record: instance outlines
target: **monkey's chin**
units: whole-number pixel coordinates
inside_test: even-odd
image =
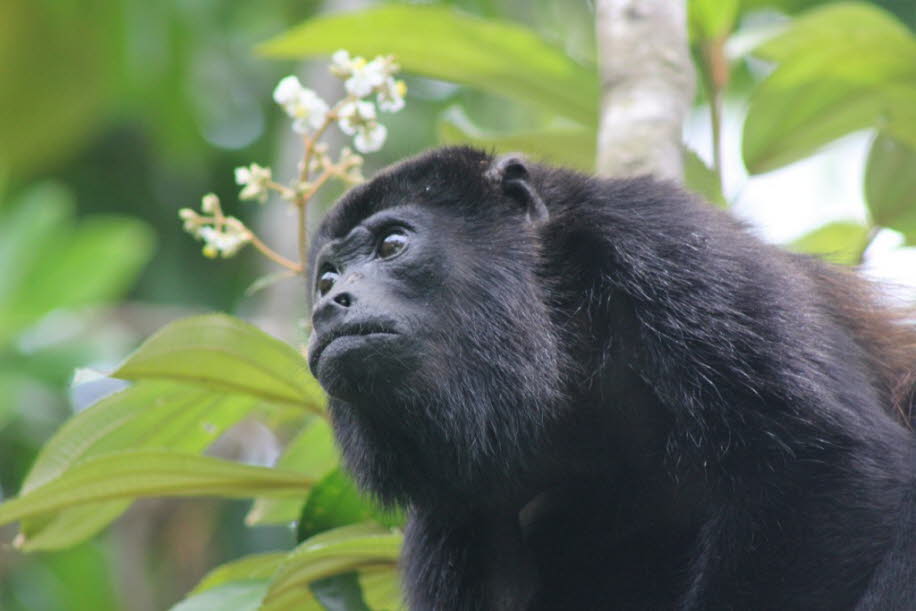
[[[384,393],[386,388],[398,382],[406,373],[408,369],[407,363],[412,360],[407,358],[408,340],[399,334],[382,332],[359,335],[349,335],[336,338],[325,347],[318,360],[315,374],[319,382],[330,396],[350,401],[370,397],[372,393]]]

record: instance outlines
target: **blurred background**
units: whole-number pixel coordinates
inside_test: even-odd
[[[251,248],[232,261],[208,260],[176,220],[179,207],[196,207],[203,192],[220,195],[228,212],[260,228],[283,252],[294,252],[285,209],[237,204],[233,168],[253,162],[273,165],[276,174],[288,175],[299,146],[270,96],[278,79],[297,73],[306,85],[333,96],[340,83],[325,73],[326,58],[315,63],[269,58],[254,51],[257,45],[316,15],[382,4],[363,1],[260,0],[3,0],[0,4],[0,500],[15,495],[39,448],[69,415],[93,402],[100,390],[71,389],[76,369],[109,371],[144,338],[165,323],[194,312],[230,311],[294,345],[302,340],[304,289],[294,280],[248,296],[245,289],[269,269]],[[152,500],[139,502],[111,528],[91,542],[61,552],[23,555],[10,546],[16,528],[0,527],[0,611],[129,609],[143,611],[168,608],[183,596],[211,566],[246,553],[293,546],[295,533],[283,526],[241,528],[246,502]],[[722,110],[722,180],[725,199],[767,239],[787,244],[833,221],[863,222],[867,216],[862,184],[873,131],[853,131],[802,161],[750,176],[742,163],[741,134],[750,91],[769,72],[765,63],[743,55],[761,32],[823,2],[807,0],[742,1],[731,51],[736,58]],[[407,109],[386,119],[390,136],[382,152],[369,156],[365,173],[441,142],[451,126],[469,119],[479,128],[506,130],[527,126],[538,115],[488,92],[408,74]],[[594,13],[590,2],[549,0],[466,0],[443,3],[470,14],[524,25],[583,65],[595,65]],[[902,286],[901,295],[916,285],[916,256],[903,234],[884,228],[872,241],[863,260],[868,273]],[[248,422],[221,440],[220,454],[258,464],[270,464],[280,449],[269,429]],[[703,93],[684,132],[686,142],[710,164],[710,119]],[[916,23],[916,0],[874,1],[913,32]],[[334,199],[333,189],[324,193],[323,206]]]

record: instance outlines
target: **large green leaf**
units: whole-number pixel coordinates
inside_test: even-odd
[[[230,582],[240,581],[268,579],[284,561],[289,552],[270,552],[268,553],[252,554],[224,564],[210,571],[198,584],[190,594],[195,595]]]
[[[289,588],[283,590],[275,593],[268,599],[263,601],[261,606],[258,611],[288,611],[293,609],[296,611],[327,611],[306,585],[302,584],[297,587]]]
[[[879,225],[894,229],[904,234],[907,243],[911,245],[916,244],[916,147],[884,134],[879,134],[872,146],[868,160],[865,181],[866,200],[873,219]]]
[[[880,124],[898,137],[916,143],[916,40],[906,28],[885,12],[866,4],[844,3],[819,8],[798,19],[786,32],[767,41],[757,51],[757,55],[781,64],[759,87],[752,97],[744,127],[743,152],[745,163],[752,173],[765,172],[807,156],[828,142],[852,131]]]
[[[398,570],[394,567],[380,567],[378,568],[366,569],[359,571],[358,576],[364,599],[370,608],[376,610],[397,611],[405,608],[400,582],[400,576]]]
[[[122,17],[120,5],[102,0],[87,0],[79,5],[81,10],[69,12],[66,18],[61,18],[61,3],[29,2],[0,2],[0,91],[5,92],[0,98],[0,165],[7,166],[16,174],[21,175],[60,160],[87,141],[104,112],[104,101],[112,81],[114,48],[112,44],[118,39],[112,35]]]
[[[357,573],[352,571],[328,577],[312,582],[309,587],[315,597],[327,611],[372,611],[364,599],[359,579]]]
[[[113,376],[126,379],[165,379],[196,384],[212,389],[244,393],[272,402],[290,404],[321,413],[325,395],[309,373],[304,358],[292,348],[251,325],[233,317],[221,314],[211,314],[183,319],[169,324],[152,336],[114,372]]]
[[[43,281],[30,283],[24,297],[24,306],[31,308],[73,307],[110,300],[123,292],[149,258],[154,244],[153,235],[146,225],[134,219],[111,216],[93,216],[83,220],[65,237],[61,235],[57,244],[43,252],[41,262],[33,272]]]
[[[362,11],[336,14],[313,19],[262,45],[259,51],[274,57],[297,58],[331,53],[342,47],[360,55],[395,54],[405,70],[425,76],[456,82],[536,105],[589,126],[597,124],[598,80],[595,69],[581,66],[561,51],[549,45],[532,32],[517,24],[476,18],[446,6],[390,5]]]
[[[738,15],[739,0],[688,0],[688,21],[691,41],[705,41],[721,39],[727,36],[732,30]]]
[[[149,448],[167,449],[190,453],[203,451],[226,430],[244,417],[257,403],[256,399],[243,395],[230,395],[168,382],[146,381],[106,398],[68,420],[43,447],[22,486],[21,495],[62,476],[66,471],[87,458],[121,450]],[[53,515],[23,521],[20,545],[25,550],[50,549],[68,546],[92,536],[106,526],[127,508],[131,502],[120,500],[72,508]]]
[[[241,581],[235,581],[222,584],[206,591],[192,596],[180,602],[171,608],[171,611],[256,611],[261,608],[261,602],[267,590],[268,584],[267,579],[252,579]]]
[[[394,567],[400,554],[402,535],[398,532],[372,524],[357,524],[326,531],[303,542],[292,552],[274,575],[264,603],[265,609],[281,609],[278,603],[286,593],[299,590],[311,582],[342,573],[367,568]]]
[[[789,247],[792,251],[817,255],[836,263],[851,265],[859,263],[861,255],[868,241],[869,229],[861,224],[849,221],[838,221],[823,226],[799,238],[791,243]]]
[[[26,493],[59,477],[79,462],[91,457],[122,450],[146,448],[172,449],[185,452],[202,451],[229,427],[246,415],[256,403],[256,399],[242,395],[231,395],[164,381],[145,381],[105,398],[74,416],[45,444],[23,484],[21,492]]]
[[[324,531],[351,524],[373,520],[388,527],[402,523],[402,516],[397,512],[386,512],[377,507],[372,501],[360,493],[352,479],[343,469],[337,468],[329,473],[313,486],[299,518],[297,533],[297,540],[303,541]]]
[[[34,185],[24,192],[13,202],[0,210],[0,257],[4,270],[0,277],[0,312],[9,308],[7,304],[15,292],[32,278],[30,272],[43,256],[44,249],[51,246],[58,230],[68,222],[73,213],[74,203],[71,194],[63,187],[51,181]]]
[[[275,466],[282,469],[299,473],[316,481],[320,480],[335,468],[340,460],[329,424],[325,420],[314,417],[288,445]],[[290,523],[299,518],[303,504],[301,499],[287,499],[263,498],[256,500],[245,521],[248,525],[261,524]]]
[[[766,41],[755,51],[755,55],[770,61],[781,62],[791,62],[801,56],[814,55],[827,59],[845,51],[854,56],[859,48],[877,53],[885,54],[898,50],[910,48],[913,43],[912,35],[907,28],[890,14],[872,4],[861,2],[840,2],[813,9],[796,18],[786,30],[779,35]]]
[[[753,11],[762,9],[775,10],[790,14],[809,9],[815,6],[829,2],[833,2],[836,0],[742,0],[740,2],[742,11]]]
[[[30,191],[0,219],[0,265],[5,270],[0,285],[0,343],[13,333],[35,322],[52,310],[107,302],[123,292],[152,254],[153,236],[148,227],[139,221],[125,217],[95,216],[74,222],[72,200],[66,191],[52,184],[46,184]]]
[[[544,127],[506,133],[497,133],[483,129],[473,124],[460,108],[452,107],[444,115],[438,126],[439,141],[448,144],[469,144],[499,153],[522,152],[529,154],[537,160],[587,171],[594,171],[596,138],[594,128],[568,122],[559,121]]]
[[[61,477],[0,505],[0,524],[58,511],[83,504],[152,496],[218,496],[232,498],[243,498],[267,494],[299,496],[313,483],[298,474],[268,468],[246,465],[208,457],[155,450],[138,450],[112,453],[88,459],[69,470]]]
[[[714,170],[708,167],[704,161],[693,151],[684,147],[683,152],[685,183],[686,187],[704,198],[710,203],[721,208],[726,208],[728,204],[722,192],[719,178]]]
[[[47,514],[24,518],[21,523],[20,532],[15,541],[17,548],[27,552],[64,549],[88,540],[100,532],[120,516],[130,507],[132,500],[116,500],[75,506],[52,514]]]

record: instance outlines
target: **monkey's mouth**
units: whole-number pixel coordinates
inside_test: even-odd
[[[314,349],[309,355],[309,365],[313,372],[317,372],[320,361],[326,350],[334,344],[336,353],[338,344],[342,350],[346,350],[348,346],[356,346],[368,340],[380,339],[394,337],[400,334],[393,330],[393,326],[380,323],[369,323],[346,324],[336,328],[319,338]]]

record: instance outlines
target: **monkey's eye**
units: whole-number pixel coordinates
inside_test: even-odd
[[[403,251],[407,244],[407,236],[400,230],[393,230],[386,235],[379,244],[378,251],[378,255],[384,259],[390,258]]]
[[[331,289],[339,276],[337,272],[331,269],[326,269],[319,277],[317,284],[317,289],[320,296],[326,295]]]

